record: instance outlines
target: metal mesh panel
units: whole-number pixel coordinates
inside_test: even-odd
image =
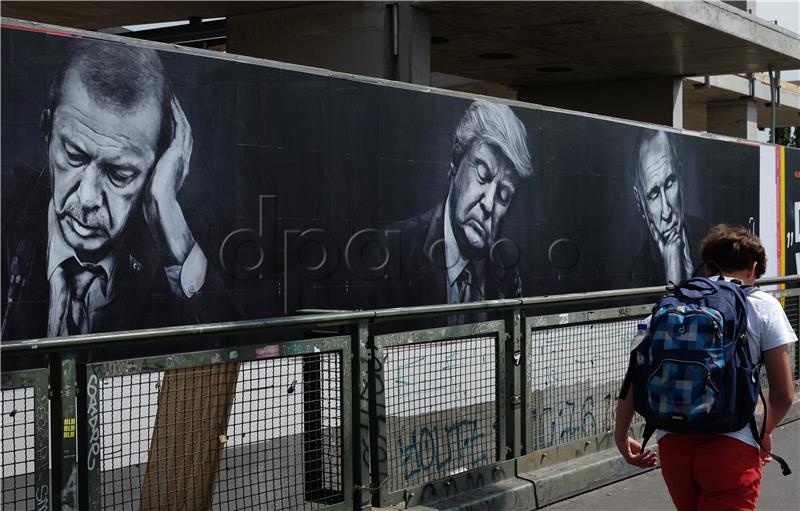
[[[140,487],[147,469],[148,450],[157,412],[159,391],[163,377],[163,372],[149,372],[127,376],[106,378],[99,380],[99,399],[101,472],[100,487],[103,509],[138,509]]]
[[[35,509],[34,444],[35,414],[34,391],[32,387],[2,390],[2,509],[18,510]]]
[[[638,320],[627,318],[609,322],[568,325],[532,330],[528,369],[528,379],[531,391],[530,404],[533,437],[533,450],[543,449],[567,443],[613,429],[617,394],[626,369],[632,341]]]
[[[102,508],[107,509],[153,509],[183,505],[224,509],[315,509],[343,500],[341,428],[341,357],[339,353],[324,353],[311,356],[270,359],[234,364],[218,364],[196,368],[102,378],[99,383],[100,407],[100,485]],[[158,421],[164,421],[175,432],[157,442],[155,438]],[[179,502],[174,494],[185,495],[196,487],[196,502]],[[203,486],[204,471],[214,470],[210,488]]]
[[[497,457],[496,364],[496,336],[413,344],[386,348],[384,352],[384,373],[389,481],[390,491],[414,486],[495,462]]]
[[[797,335],[800,336],[800,296],[791,296],[784,299],[784,310]],[[790,349],[792,350],[792,355],[790,359],[793,366],[793,371],[792,373],[795,380],[800,380],[800,349],[798,349],[798,343],[793,343]]]
[[[789,296],[780,299],[788,319],[794,329],[796,334],[800,335],[800,297],[796,296]],[[800,380],[800,350],[796,342],[789,345],[789,358],[791,366],[792,374],[794,380]],[[764,369],[762,366],[761,375],[761,384],[763,389],[768,389],[768,380]]]
[[[343,500],[341,429],[341,367],[339,354],[323,354],[298,358],[268,360],[242,364],[228,430],[228,442],[223,452],[213,508],[227,510],[250,509],[316,509]]]

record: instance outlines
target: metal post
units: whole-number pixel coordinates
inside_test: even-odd
[[[75,356],[71,354],[54,357],[52,364],[53,383],[52,425],[53,481],[53,501],[55,509],[72,510],[78,509],[78,449],[77,442],[76,389],[77,385]]]
[[[506,353],[504,370],[506,374],[506,387],[508,391],[506,422],[507,457],[501,457],[501,460],[517,458],[526,450],[526,440],[523,434],[524,429],[523,424],[526,406],[525,385],[523,385],[522,361],[524,357],[521,315],[520,309],[516,308],[505,313],[506,347]]]
[[[359,405],[353,408],[353,419],[352,423],[353,439],[353,445],[358,459],[353,462],[354,474],[354,500],[353,509],[371,510],[371,496],[370,487],[371,481],[370,462],[371,458],[370,445],[370,412],[368,374],[370,352],[369,347],[369,327],[367,321],[359,321],[352,334],[353,357],[352,380],[352,402]]]
[[[771,100],[770,104],[771,110],[770,137],[770,143],[775,143],[776,139],[775,131],[776,127],[776,111],[777,107],[776,102],[776,81],[774,72],[771,68],[768,72],[770,87],[770,96]]]
[[[371,486],[375,490],[372,504],[378,508],[388,502],[389,490],[387,483],[389,476],[386,415],[384,375],[384,350],[382,346],[373,345],[370,359],[369,376],[370,420],[370,431],[371,435],[370,456],[372,471]]]

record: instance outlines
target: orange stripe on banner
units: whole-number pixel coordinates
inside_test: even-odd
[[[786,172],[785,151],[785,147],[781,146],[779,147],[780,154],[780,178],[779,183],[781,200],[778,206],[780,213],[781,240],[780,265],[780,275],[786,275],[786,250],[784,250],[787,235],[786,228],[786,198],[785,194],[786,184]]]

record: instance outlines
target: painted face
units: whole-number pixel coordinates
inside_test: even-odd
[[[118,240],[139,200],[154,162],[161,115],[156,99],[148,99],[124,113],[95,100],[74,70],[68,72],[63,83],[61,101],[53,115],[53,124],[49,141],[48,152],[56,217],[65,239],[74,250],[88,258],[104,256]]]
[[[682,202],[679,183],[670,149],[665,136],[655,138],[640,155],[640,199],[643,209],[654,235],[660,236],[662,242],[681,232],[683,219]]]
[[[518,177],[511,163],[498,147],[479,141],[472,144],[462,159],[451,185],[450,195],[451,223],[461,251],[472,258],[480,257],[486,254],[496,239],[498,227],[512,201]]]

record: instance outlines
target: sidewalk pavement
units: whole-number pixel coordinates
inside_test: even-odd
[[[564,510],[577,511],[618,511],[622,510],[651,511],[668,511],[674,508],[658,468],[633,477],[542,508],[548,511]],[[768,464],[764,467],[758,510],[769,511],[800,511],[800,419],[780,426],[773,434],[773,451],[784,458],[792,470],[792,474],[784,478],[776,461]]]

